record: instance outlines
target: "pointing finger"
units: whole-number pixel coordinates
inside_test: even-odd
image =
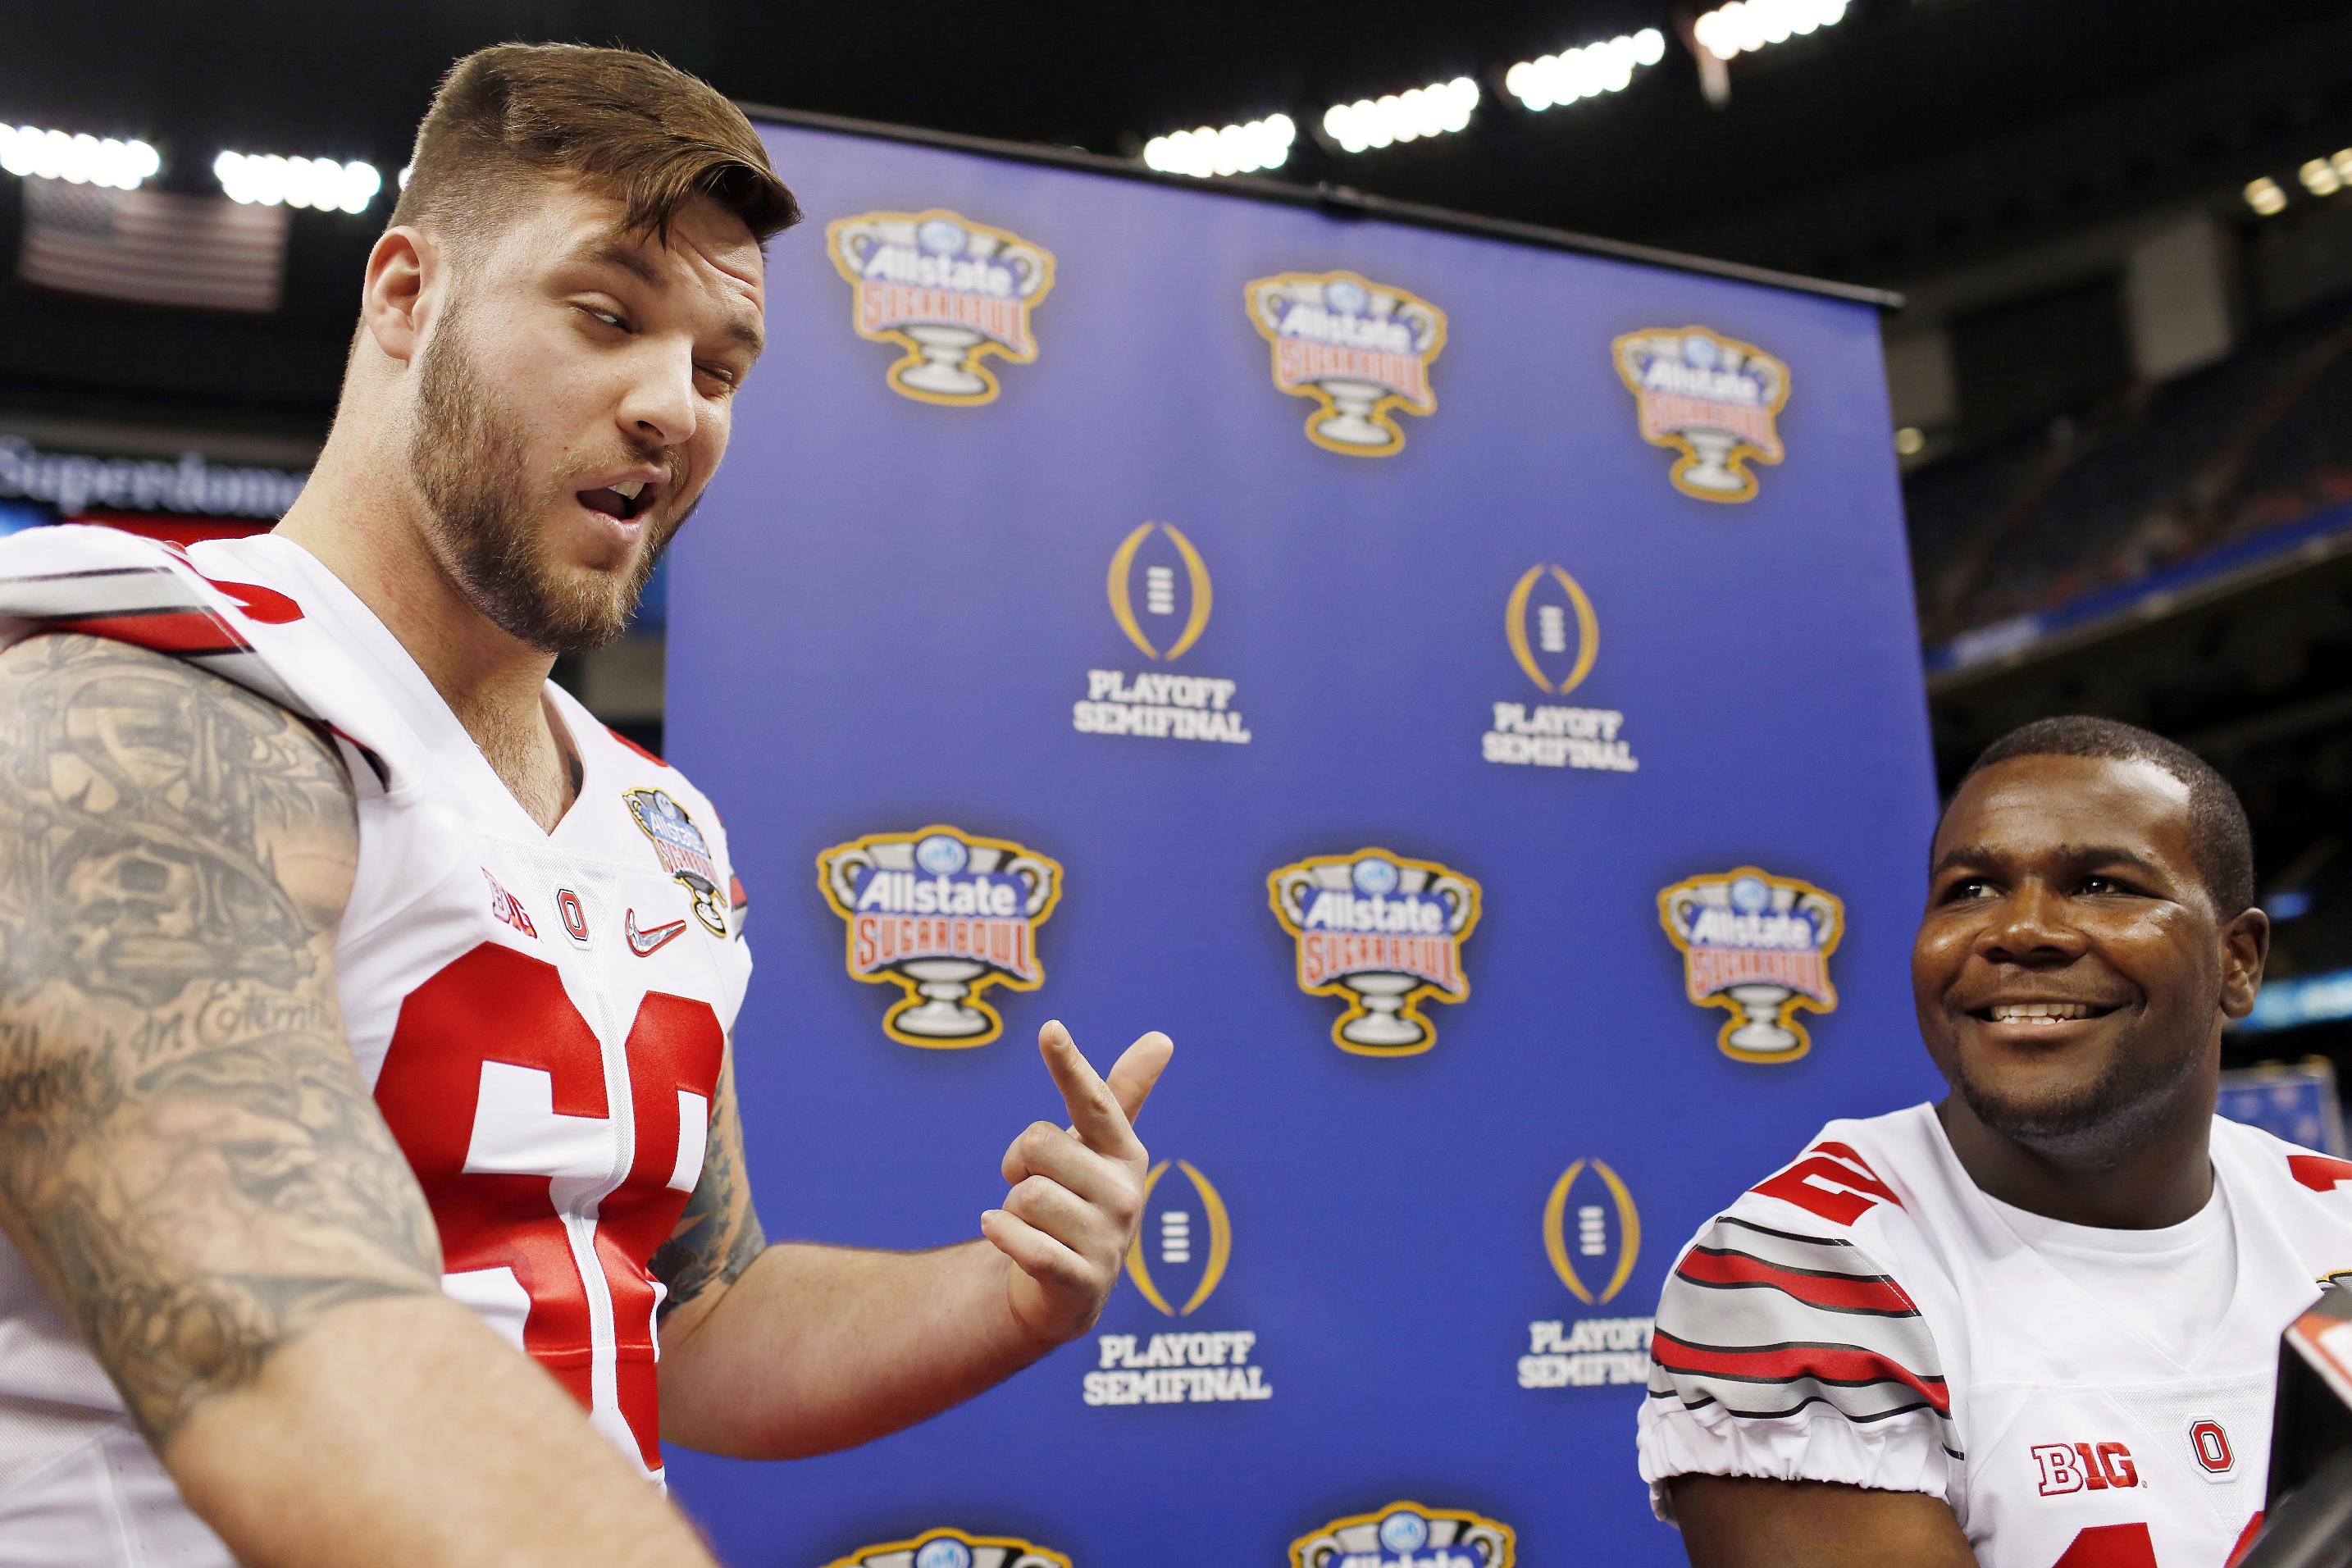
[[[1039,1036],[1040,1051],[1070,1111],[1072,1131],[1090,1148],[1116,1157],[1127,1157],[1141,1150],[1118,1100],[1075,1045],[1066,1028],[1057,1020],[1045,1025]]]
[[[1173,1054],[1172,1041],[1164,1034],[1154,1030],[1139,1037],[1123,1053],[1108,1075],[1108,1086],[1131,1127]]]

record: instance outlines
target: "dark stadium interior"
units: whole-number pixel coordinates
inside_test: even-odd
[[[747,101],[1134,158],[1154,133],[1286,110],[1305,128],[1277,179],[1379,195],[1902,291],[1908,303],[1885,321],[1939,769],[1948,781],[1984,741],[2023,718],[2080,709],[2145,722],[2209,754],[2243,791],[2259,831],[2263,895],[2279,915],[2276,980],[2352,967],[2352,174],[2304,174],[2352,144],[2352,7],[2324,0],[1998,3],[1994,0],[1856,0],[1840,25],[1730,63],[1727,102],[1710,104],[1692,50],[1679,43],[1621,94],[1531,114],[1500,88],[1509,61],[1622,30],[1676,25],[1658,0],[1443,6],[1373,0],[1342,10],[1206,0],[1181,7],[1060,7],[1051,16],[915,3],[877,20],[863,7],[476,0],[352,9],[259,0],[234,6],[60,5],[13,37],[5,121],[146,139],[163,153],[163,189],[208,191],[216,148],[298,151],[398,168],[415,109],[453,55],[503,37],[622,42],[661,52]],[[378,202],[369,215],[292,214],[281,306],[263,315],[162,309],[71,298],[0,277],[0,429],[54,449],[305,467],[323,433]],[[1463,73],[1486,86],[1467,132],[1351,156],[1319,133],[1319,106]],[[630,733],[659,737],[658,634],[565,672]],[[2352,1025],[2326,1022],[2239,1037],[2239,1057],[2352,1056]],[[0,255],[19,248],[24,181],[0,183]],[[2281,210],[2262,211],[2249,187],[2269,178]]]

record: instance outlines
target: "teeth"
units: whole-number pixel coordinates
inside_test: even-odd
[[[625,500],[634,501],[646,487],[646,481],[638,480],[625,480],[609,487]]]
[[[2029,1003],[1994,1005],[1990,1012],[1995,1022],[2014,1021],[2029,1021],[2046,1023],[2087,1018],[2094,1015],[2095,1009],[2088,1005],[2054,1003]]]

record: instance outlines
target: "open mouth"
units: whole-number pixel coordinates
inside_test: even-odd
[[[1983,1021],[1997,1024],[2013,1024],[2032,1026],[2053,1026],[2063,1023],[2102,1017],[2118,1010],[2115,1005],[2059,1002],[2021,1002],[1997,1004],[1969,1010],[1970,1016]]]
[[[576,492],[578,500],[585,507],[624,521],[634,521],[652,507],[659,489],[658,483],[641,480],[627,480],[617,484]]]

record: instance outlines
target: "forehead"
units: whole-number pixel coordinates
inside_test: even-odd
[[[2188,784],[2150,762],[2063,756],[2025,756],[1993,764],[1969,778],[1956,795],[1937,828],[1932,857],[1938,857],[1955,847],[1976,847],[2000,857],[2027,860],[2056,856],[2088,844],[2131,850],[2152,861],[2176,866],[2186,875],[2195,874]]]
[[[755,321],[764,306],[764,257],[743,221],[708,197],[698,197],[682,207],[671,222],[667,239],[625,233],[626,208],[620,200],[568,182],[549,180],[533,209],[509,226],[497,244],[497,264],[528,272],[573,264],[605,264],[660,289],[677,289],[716,309],[750,313]]]

